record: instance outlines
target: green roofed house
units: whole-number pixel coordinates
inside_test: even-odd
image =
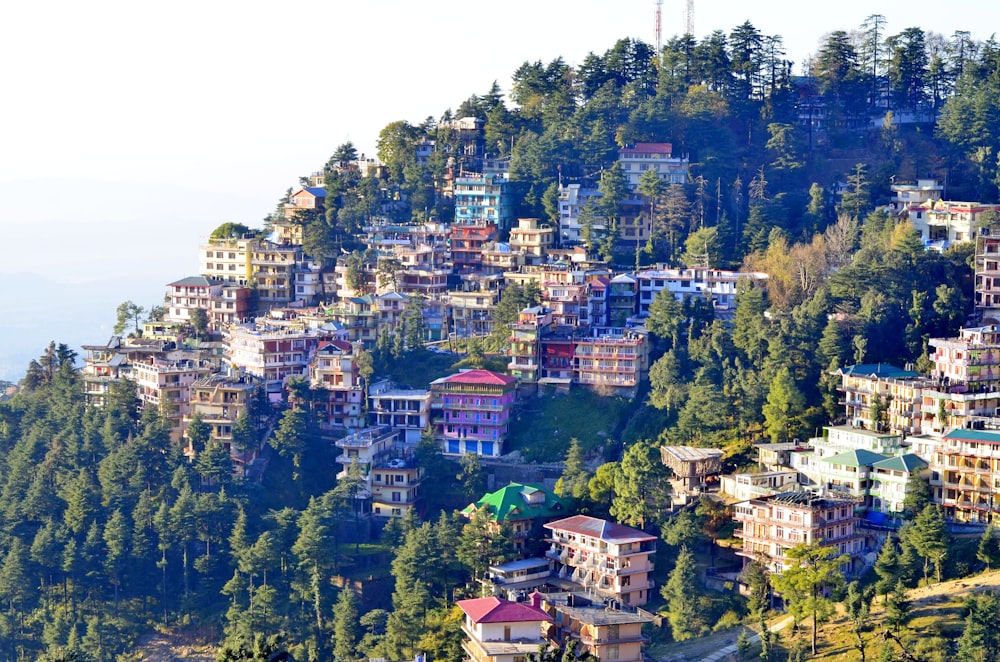
[[[903,504],[906,494],[907,484],[912,473],[921,473],[928,467],[928,463],[917,455],[912,453],[901,455],[876,462],[871,465],[871,484],[870,497],[872,510],[890,515],[901,513],[904,509]]]
[[[818,465],[820,469],[817,482],[824,485],[837,492],[845,492],[854,497],[863,499],[867,497],[871,483],[871,468],[874,463],[889,459],[885,456],[865,449],[853,449],[834,456],[820,459]]]
[[[567,516],[568,501],[537,485],[512,483],[494,492],[486,494],[479,500],[463,509],[462,514],[471,519],[477,511],[485,508],[490,516],[490,520],[497,529],[505,522],[510,524],[517,550],[524,553],[528,537],[533,529],[543,524]]]

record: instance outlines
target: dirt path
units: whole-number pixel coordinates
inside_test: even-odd
[[[944,601],[949,601],[976,593],[992,590],[1000,590],[1000,569],[989,572],[909,590],[908,596],[914,606],[929,605]]]

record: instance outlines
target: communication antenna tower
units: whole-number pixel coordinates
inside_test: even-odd
[[[686,34],[693,36],[694,32],[693,22],[694,20],[694,0],[686,0],[686,6],[684,15],[685,23],[685,28]]]
[[[662,8],[663,0],[656,0],[655,23],[655,32],[656,52],[658,56],[661,53],[662,49]]]

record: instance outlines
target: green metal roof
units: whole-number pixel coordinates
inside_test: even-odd
[[[875,463],[889,459],[885,456],[865,449],[855,449],[827,458],[822,458],[822,461],[832,464],[856,467],[867,466],[871,466]]]
[[[544,518],[565,515],[568,501],[537,485],[511,483],[507,486],[486,495],[477,502],[466,507],[462,512],[470,516],[474,511],[484,507],[488,508],[492,520],[498,522],[512,520]],[[538,493],[544,494],[544,498],[540,503],[532,504],[527,502],[526,496],[532,496]]]
[[[1000,444],[1000,433],[982,430],[974,430],[957,428],[943,435],[945,439],[951,439],[963,441],[973,441]]]
[[[912,453],[894,457],[874,463],[872,467],[886,470],[906,472],[911,472],[927,467],[928,463],[917,455]]]
[[[907,370],[888,364],[877,363],[875,364],[858,364],[841,368],[837,372],[843,375],[862,375],[877,378],[896,379],[918,377],[919,373]]]

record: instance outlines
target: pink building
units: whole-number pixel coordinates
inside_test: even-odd
[[[503,451],[503,443],[508,432],[509,421],[518,381],[513,377],[481,369],[465,371],[431,382],[432,408],[441,411],[434,419],[437,437],[443,444],[443,453],[453,455],[472,453],[485,456],[500,456]]]
[[[551,532],[546,540],[551,545],[545,556],[555,562],[554,571],[557,576],[575,583],[602,596],[614,599],[625,605],[638,606],[646,604],[654,585],[652,579],[653,563],[650,558],[655,552],[657,538],[640,530],[584,515],[578,515],[542,525]]]

